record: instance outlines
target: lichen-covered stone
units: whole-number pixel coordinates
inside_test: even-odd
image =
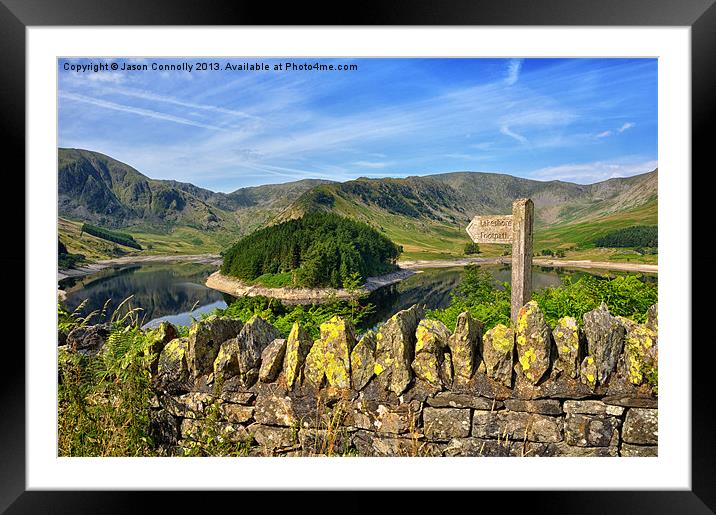
[[[554,371],[561,373],[576,379],[579,375],[580,367],[583,356],[583,334],[578,325],[577,320],[573,317],[564,317],[559,319],[552,333],[555,345],[557,349],[557,357],[554,363]]]
[[[90,356],[95,355],[102,349],[110,333],[110,328],[109,324],[94,325],[78,327],[70,331],[67,336],[66,343],[68,351]]]
[[[657,333],[647,325],[636,324],[627,331],[624,346],[624,362],[626,366],[626,372],[629,382],[635,385],[640,385],[657,374],[658,366],[656,359],[658,355],[657,346],[658,342],[657,337]]]
[[[188,338],[179,338],[171,341],[165,345],[159,357],[157,369],[156,386],[161,390],[165,390],[171,393],[175,393],[188,390],[190,386],[189,382],[190,376],[187,361]]]
[[[627,412],[624,424],[623,434],[622,435],[624,442],[632,444],[647,445],[658,445],[658,409],[630,408]]]
[[[152,358],[149,364],[150,370],[152,374],[157,373],[159,357],[166,344],[178,337],[178,332],[176,327],[172,324],[168,322],[162,322],[158,327],[152,330],[147,333],[147,339],[148,343],[145,349],[145,356]]]
[[[620,448],[620,455],[626,457],[658,457],[658,446],[633,445],[624,442]]]
[[[522,374],[531,384],[537,384],[546,374],[550,366],[551,340],[551,332],[540,309],[535,301],[530,301],[519,310],[517,318],[516,331],[516,346],[519,365]]]
[[[426,319],[419,322],[416,331],[415,357],[411,365],[412,369],[417,377],[438,388],[450,384],[442,371],[445,350],[448,346],[448,340],[451,334],[442,321]]]
[[[471,409],[447,408],[433,408],[429,407],[423,409],[423,424],[425,436],[431,440],[448,440],[452,438],[459,438],[466,437],[470,434],[471,422]]]
[[[647,320],[646,325],[653,331],[658,334],[658,303],[651,306],[647,311]]]
[[[376,345],[377,341],[375,332],[371,330],[366,332],[353,349],[350,356],[350,361],[352,385],[355,390],[362,390],[373,376],[374,372]]]
[[[486,332],[483,338],[482,355],[485,368],[485,372],[488,377],[498,382],[507,387],[511,387],[512,383],[514,342],[514,331],[510,328],[502,324],[498,324]]]
[[[177,396],[166,396],[163,404],[166,410],[171,414],[178,417],[199,419],[204,418],[204,413],[205,409],[213,400],[212,396],[206,393],[198,392],[192,392]]]
[[[573,445],[570,445],[565,441],[552,444],[550,444],[550,456],[581,457],[587,457],[591,458],[596,457],[616,457],[619,455],[617,446],[613,445],[601,447],[585,447]]]
[[[300,383],[302,379],[301,376],[303,365],[306,357],[313,343],[313,341],[306,331],[300,327],[298,323],[294,323],[287,341],[286,351],[284,361],[284,371],[286,382],[289,388],[292,388],[295,383]]]
[[[296,416],[291,398],[286,396],[267,394],[260,394],[257,398],[254,413],[254,418],[257,423],[274,426],[285,426],[289,427],[298,425],[298,419]]]
[[[562,415],[562,409],[558,400],[551,399],[531,400],[508,399],[503,402],[506,408],[512,411],[534,413],[549,415]]]
[[[480,351],[482,343],[482,332],[483,326],[481,322],[473,318],[471,314],[467,312],[463,312],[458,316],[454,333],[448,338],[448,345],[451,351],[452,361],[455,379],[461,381],[470,379],[475,371],[477,363],[481,360]]]
[[[624,408],[620,406],[612,405],[607,404],[599,400],[565,400],[563,407],[565,413],[577,414],[596,415],[604,416],[605,415],[620,417],[624,413]]]
[[[592,388],[596,387],[597,376],[598,372],[595,357],[589,355],[584,358],[580,367],[580,379],[582,383]]]
[[[515,412],[504,410],[494,412],[475,410],[473,414],[472,431],[472,436],[483,438],[506,439],[523,441],[524,440],[535,442],[558,442],[563,439],[562,432],[563,422],[561,418],[529,413]]]
[[[351,445],[356,448],[360,456],[399,457],[418,457],[441,456],[446,444],[437,443],[426,441],[418,436],[412,436],[408,435],[401,437],[383,435],[370,431],[366,431],[361,430],[355,432],[351,437]]]
[[[285,428],[275,427],[258,424],[253,426],[251,429],[254,438],[259,445],[269,451],[275,451],[294,447],[298,442],[298,434],[297,430],[290,428]]]
[[[325,368],[325,347],[326,341],[319,339],[314,341],[312,346],[306,357],[303,369],[303,384],[309,384],[316,388],[320,388],[324,386],[326,377]]]
[[[594,358],[596,369],[596,384],[603,384],[615,369],[617,361],[622,351],[626,332],[623,324],[609,313],[606,304],[602,303],[600,307],[589,312],[584,315],[584,330],[586,337],[588,354]]]
[[[240,384],[246,387],[253,385],[258,378],[262,352],[271,342],[280,337],[279,331],[256,314],[243,326],[237,336],[223,343],[215,360],[213,369],[215,381],[219,382],[237,376]]]
[[[532,457],[547,456],[551,455],[551,450],[555,444],[542,443],[527,441],[500,440],[496,440],[472,437],[466,438],[455,438],[450,441],[444,451],[444,456],[451,457]]]
[[[177,418],[164,409],[160,409],[156,411],[150,410],[150,417],[149,433],[154,444],[160,447],[163,447],[176,445],[180,435],[179,430],[179,426],[177,422]]]
[[[421,411],[421,404],[417,401],[396,405],[390,405],[374,401],[370,401],[363,399],[355,402],[352,409],[347,414],[345,422],[348,426],[382,433],[401,434],[417,429]]]
[[[467,393],[460,393],[449,391],[438,392],[434,397],[429,397],[425,400],[429,406],[436,407],[470,408],[482,410],[496,410],[502,408],[504,404],[502,401]]]
[[[212,373],[215,361],[222,343],[237,336],[243,327],[243,323],[239,320],[213,315],[198,321],[191,327],[188,339],[187,362],[190,372],[193,378]]]
[[[415,341],[415,332],[424,310],[416,306],[412,306],[411,308],[398,312],[382,325],[376,335],[376,360],[374,371],[381,385],[386,389],[391,391],[397,395],[403,393],[410,383],[412,376],[411,364],[414,358]]]
[[[254,408],[255,407],[229,403],[225,403],[221,405],[220,410],[221,414],[227,422],[240,424],[248,422],[253,418],[254,412]]]
[[[350,355],[356,344],[355,331],[352,324],[348,321],[340,317],[335,316],[320,325],[321,340],[323,341],[325,355],[323,360],[327,382],[332,386],[345,389],[350,388]]]
[[[565,441],[570,445],[582,447],[602,447],[615,446],[618,442],[621,420],[615,417],[605,417],[568,413],[565,419]]]
[[[441,367],[441,376],[443,380],[444,385],[449,388],[452,384],[454,380],[453,363],[452,357],[450,352],[444,352]]]
[[[259,371],[259,381],[267,383],[275,381],[282,369],[286,348],[286,339],[280,338],[276,338],[264,349],[261,355],[261,365]]]

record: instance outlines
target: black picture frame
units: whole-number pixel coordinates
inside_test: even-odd
[[[368,1],[343,6],[343,11],[303,3],[283,4],[280,8],[268,3],[225,1],[202,3],[189,0],[119,1],[97,0],[0,0],[0,123],[6,158],[13,157],[14,166],[4,169],[3,186],[12,189],[16,205],[5,203],[6,220],[15,220],[6,230],[6,237],[15,242],[13,254],[0,257],[4,270],[25,269],[25,225],[18,222],[18,213],[24,213],[25,180],[25,116],[26,28],[34,26],[113,25],[416,25],[682,26],[691,28],[692,130],[692,169],[700,171],[692,174],[692,235],[709,234],[707,170],[712,159],[711,129],[716,116],[716,0],[528,0],[451,1],[408,0],[389,2]],[[686,347],[691,332],[692,350],[692,489],[685,491],[492,492],[473,493],[471,505],[479,494],[481,506],[488,507],[491,499],[512,508],[524,505],[532,513],[652,513],[713,513],[716,509],[716,431],[712,422],[715,405],[713,386],[713,335],[708,336],[706,326],[694,326],[691,320],[682,320]],[[25,491],[25,365],[25,353],[18,337],[6,338],[0,377],[0,510],[9,513],[124,513],[161,502],[162,511],[184,513],[199,509],[211,509],[206,502],[236,502],[235,497],[246,493],[221,493],[141,492]],[[282,499],[275,493],[253,493],[251,499],[272,513]],[[693,288],[692,305],[697,306],[699,292],[713,291],[713,278],[699,276],[699,288]],[[715,258],[692,254],[692,270],[712,268]],[[287,500],[319,510],[320,499],[296,501],[295,492]],[[348,503],[340,512],[359,511],[358,503]],[[26,325],[33,314],[31,305],[24,310]],[[417,492],[412,494],[411,504],[422,502]],[[26,291],[19,283],[14,291]]]

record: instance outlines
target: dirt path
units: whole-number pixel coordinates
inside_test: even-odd
[[[58,269],[58,281],[70,277],[76,277],[91,274],[110,267],[132,264],[159,263],[172,262],[194,262],[221,265],[221,257],[217,254],[199,254],[197,255],[162,255],[128,256],[125,257],[99,261],[74,269]]]
[[[533,265],[570,268],[614,270],[653,273],[658,273],[658,265],[637,263],[606,262],[586,260],[567,260],[544,258],[533,258]],[[465,266],[472,264],[510,264],[512,259],[508,256],[503,257],[485,258],[458,258],[450,260],[411,260],[398,262],[399,266],[404,269],[441,268]]]

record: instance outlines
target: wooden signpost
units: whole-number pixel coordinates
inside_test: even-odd
[[[475,216],[466,229],[474,243],[507,244],[512,244],[512,280],[511,315],[512,319],[515,323],[519,309],[530,300],[532,283],[533,224],[534,216],[534,205],[530,199],[518,199],[513,202],[513,215]]]

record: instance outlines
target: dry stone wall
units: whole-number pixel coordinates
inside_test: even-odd
[[[174,338],[177,332],[167,325],[153,379],[157,397],[152,409],[154,439],[170,454],[180,455],[214,441],[241,447],[248,455],[460,456],[656,456],[658,443],[657,376],[657,307],[651,307],[646,325],[611,315],[604,305],[585,315],[582,324],[570,317],[564,318],[551,330],[535,302],[523,306],[513,327],[498,325],[483,334],[483,324],[466,312],[459,316],[454,334],[440,321],[426,319],[418,306],[397,313],[376,330],[367,332],[358,339],[350,322],[336,317],[321,325],[320,338],[315,341],[296,323],[286,340],[269,324],[257,316],[246,323],[214,316],[194,324],[187,338]]]

